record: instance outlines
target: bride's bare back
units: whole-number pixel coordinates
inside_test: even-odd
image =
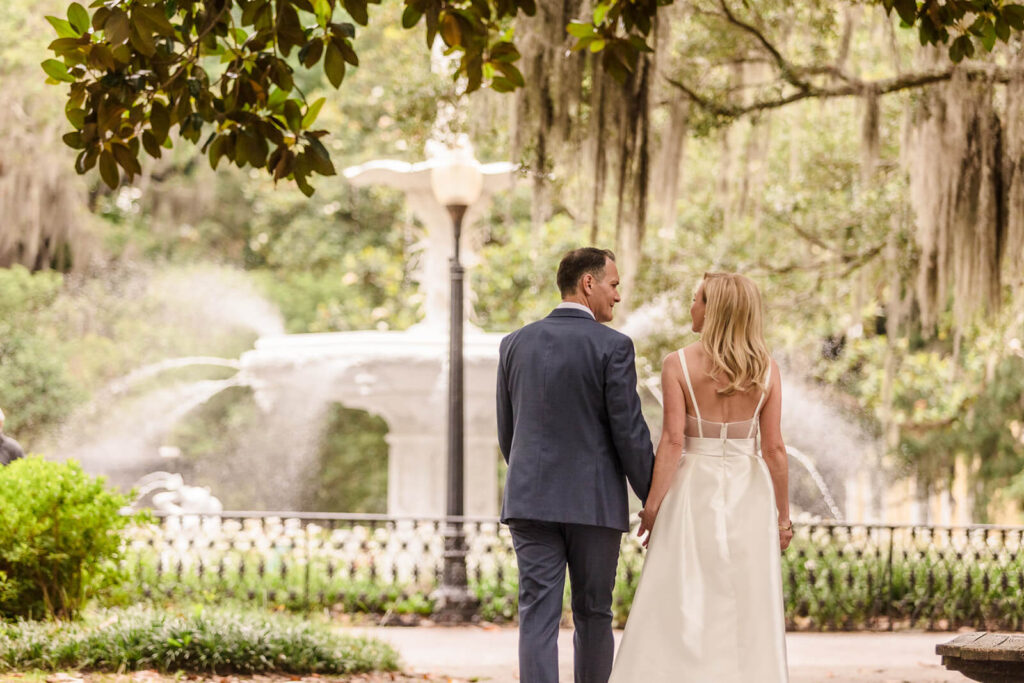
[[[685,362],[699,409],[695,407],[682,377],[680,380],[686,407],[685,435],[695,437],[702,435],[719,437],[722,424],[726,425],[726,437],[735,439],[748,438],[755,430],[752,424],[762,398],[762,391],[756,385],[743,392],[735,392],[730,395],[719,394],[718,390],[725,386],[725,382],[713,380],[709,373],[711,364],[701,344],[697,342],[681,350],[685,355]],[[699,411],[701,425],[697,415]],[[681,365],[684,358],[679,358]]]

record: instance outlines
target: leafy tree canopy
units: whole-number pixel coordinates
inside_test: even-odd
[[[140,152],[159,158],[172,144],[171,132],[200,145],[214,168],[225,158],[238,166],[264,169],[276,180],[290,178],[308,197],[313,191],[309,177],[336,173],[328,151],[321,141],[328,131],[313,128],[324,99],[309,102],[293,76],[297,68],[322,68],[334,88],[342,85],[347,69],[360,65],[353,41],[357,25],[366,26],[371,21],[368,5],[380,0],[95,0],[89,9],[74,1],[64,17],[48,17],[58,36],[49,46],[57,58],[41,63],[51,82],[70,84],[65,114],[74,128],[63,140],[79,152],[74,167],[82,174],[97,166],[103,180],[111,189],[141,173]],[[504,93],[526,85],[515,63],[521,56],[514,41],[513,19],[536,13],[536,0],[406,0],[401,25],[409,30],[423,23],[428,48],[440,37],[447,52],[458,58],[455,76],[469,93],[485,86]],[[992,0],[879,0],[887,11],[897,13],[904,26],[917,28],[922,44],[949,44],[949,56],[955,63],[974,54],[976,43],[991,51],[997,40],[1008,41],[1011,30],[1024,30],[1024,6]],[[602,67],[621,81],[633,72],[642,53],[647,52],[657,11],[672,0],[601,0],[591,14],[565,27],[576,40],[575,48],[602,54]]]

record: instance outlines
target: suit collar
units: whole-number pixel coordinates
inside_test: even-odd
[[[594,321],[594,317],[586,312],[572,308],[555,308],[547,317],[564,317],[577,318]]]

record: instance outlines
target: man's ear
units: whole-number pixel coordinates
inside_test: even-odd
[[[581,280],[582,287],[585,293],[589,293],[592,288],[593,284],[593,275],[589,273],[585,273]]]

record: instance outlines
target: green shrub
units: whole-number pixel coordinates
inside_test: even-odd
[[[126,497],[106,488],[104,480],[84,473],[76,462],[56,463],[33,456],[0,468],[0,617],[46,617],[73,618],[89,598],[121,581],[124,573],[121,567],[122,544],[119,532],[130,523],[144,521],[144,516],[130,517],[119,514],[128,501]]]
[[[324,625],[292,617],[247,611],[195,610],[186,615],[134,608],[122,611],[100,611],[82,623],[22,622],[0,626],[0,670],[67,669],[116,672],[153,669],[163,672],[181,672],[222,675],[275,673],[292,674],[343,674],[398,670],[398,656],[390,646],[369,638],[337,635]]]

